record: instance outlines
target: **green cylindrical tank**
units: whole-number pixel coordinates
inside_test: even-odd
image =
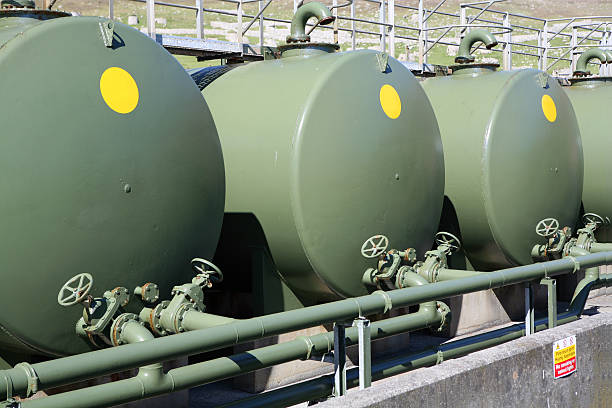
[[[197,87],[172,56],[153,41],[132,28],[100,18],[70,17],[63,13],[38,10],[0,10],[0,109],[2,121],[0,167],[2,171],[0,213],[4,241],[0,249],[0,355],[13,352],[28,354],[63,355],[89,350],[89,345],[75,334],[75,324],[84,311],[82,306],[63,307],[58,304],[58,291],[69,278],[87,271],[94,279],[92,295],[101,296],[103,292],[122,285],[130,289],[154,281],[167,296],[173,285],[192,278],[189,261],[195,256],[212,257],[221,227],[224,198],[224,173],[222,155],[215,125]]]
[[[497,64],[466,64],[453,66],[453,75],[428,79],[422,83],[438,119],[444,149],[446,176],[445,193],[454,207],[465,252],[473,267],[483,271],[531,263],[531,247],[540,240],[535,231],[536,223],[547,217],[556,217],[562,226],[574,226],[578,216],[583,178],[583,160],[580,136],[575,115],[569,100],[557,81],[541,71],[528,69],[524,70],[496,72]],[[489,38],[475,36],[469,39],[474,43],[482,40],[488,46],[492,44]]]
[[[612,142],[606,129],[609,121],[606,115],[606,108],[612,104],[612,77],[605,77],[591,76],[586,64],[592,59],[598,59],[603,63],[612,61],[612,56],[599,49],[592,49],[582,54],[574,77],[570,79],[571,86],[564,87],[576,113],[581,134],[585,160],[584,172],[583,204],[585,212],[590,212],[612,218],[612,190],[607,176],[612,173],[612,164],[609,159],[609,153],[612,149]],[[597,231],[599,240],[609,241],[612,237],[610,226],[604,226]]]
[[[360,253],[363,242],[375,234],[386,234],[393,247],[412,247],[422,254],[430,247],[441,212],[444,174],[443,157],[437,123],[427,98],[413,75],[396,60],[370,50],[334,53],[335,45],[305,43],[283,46],[281,59],[251,63],[234,69],[217,78],[203,90],[219,132],[226,166],[226,213],[253,213],[263,228],[272,257],[285,282],[303,299],[311,303],[367,293],[360,279],[367,268],[373,266],[375,260],[363,258]]]

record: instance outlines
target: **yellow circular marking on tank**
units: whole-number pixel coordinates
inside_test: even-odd
[[[546,94],[542,96],[541,104],[544,115],[549,122],[555,122],[557,116],[557,112],[555,103],[551,96]]]
[[[381,87],[379,96],[381,106],[384,112],[389,118],[394,119],[399,118],[401,111],[401,102],[400,97],[398,93],[393,86],[386,84]]]
[[[124,69],[117,67],[110,67],[104,71],[100,79],[100,91],[103,98],[107,105],[114,111],[121,114],[126,114],[132,112],[138,104],[139,98],[139,92],[138,87],[133,77]]]

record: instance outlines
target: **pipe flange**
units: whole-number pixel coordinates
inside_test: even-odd
[[[144,323],[139,320],[138,315],[131,313],[124,313],[117,317],[113,322],[110,329],[111,340],[112,346],[118,346],[124,344],[124,342],[121,337],[121,334],[126,324],[133,321],[141,325]]]
[[[156,335],[160,336],[164,336],[168,334],[168,333],[163,327],[161,323],[161,317],[164,310],[168,308],[171,301],[165,300],[155,307],[151,311],[149,315],[149,324],[150,328]]]
[[[197,307],[193,304],[189,303],[183,303],[178,307],[175,315],[175,319],[173,321],[174,329],[174,333],[180,333],[185,331],[185,328],[183,326],[184,315],[189,311],[198,311]]]
[[[32,365],[26,362],[22,362],[15,365],[15,368],[19,367],[23,369],[27,378],[27,386],[26,397],[29,397],[35,394],[39,389],[39,378],[37,374]]]

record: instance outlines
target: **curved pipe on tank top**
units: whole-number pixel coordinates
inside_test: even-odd
[[[599,48],[592,48],[582,53],[582,54],[579,58],[576,65],[576,69],[574,72],[574,76],[586,76],[591,74],[587,66],[591,61],[595,59],[599,60],[603,64],[612,61],[612,54],[609,52],[607,53],[603,50]]]
[[[303,5],[298,8],[292,20],[291,27],[291,33],[287,38],[287,43],[296,42],[306,42],[310,41],[310,37],[305,32],[307,22],[310,18],[315,17],[317,18],[317,25],[326,25],[332,23],[335,19],[328,7],[319,2],[310,2]]]
[[[496,38],[492,33],[487,30],[481,29],[476,29],[469,32],[461,41],[457,57],[455,58],[455,62],[461,64],[474,62],[475,58],[470,53],[472,46],[479,42],[483,43],[488,50],[499,44]]]

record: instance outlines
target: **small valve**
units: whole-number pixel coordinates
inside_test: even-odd
[[[149,283],[139,286],[134,289],[134,293],[136,296],[140,296],[143,302],[151,304],[157,302],[159,299],[159,287],[154,283]]]
[[[559,229],[559,223],[557,219],[553,218],[547,218],[540,221],[536,226],[536,233],[540,236],[545,238],[549,238],[555,235]]]
[[[435,236],[435,241],[436,245],[441,246],[445,246],[449,254],[455,253],[459,251],[461,247],[460,240],[454,235],[448,232],[438,232]]]
[[[88,273],[82,273],[74,276],[65,283],[60,290],[57,297],[58,303],[62,306],[68,307],[84,301],[89,293],[93,285],[93,277]]]
[[[361,248],[361,255],[366,258],[371,259],[376,258],[383,254],[387,250],[389,243],[388,237],[378,234],[380,235],[375,235],[367,239],[364,243]]]
[[[607,217],[603,217],[597,214],[593,213],[585,213],[582,217],[583,224],[586,226],[592,225],[595,229],[603,225],[609,225],[611,220]]]

